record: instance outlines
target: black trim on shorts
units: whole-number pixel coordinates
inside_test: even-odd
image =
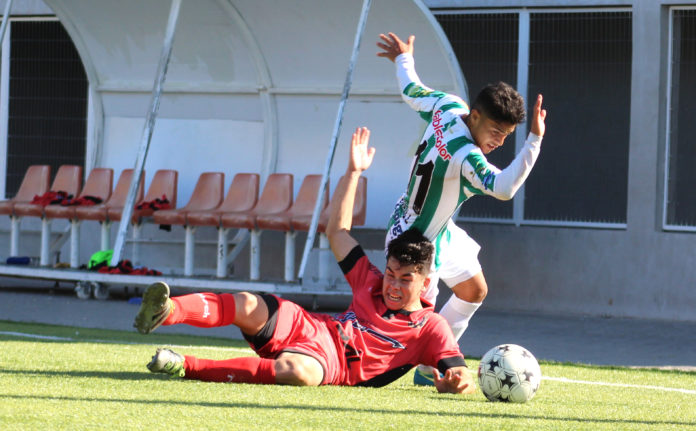
[[[440,372],[444,374],[447,369],[460,366],[467,367],[465,360],[462,356],[456,356],[454,357],[444,358],[438,361],[437,367]]]
[[[364,251],[360,245],[356,245],[346,256],[343,260],[338,263],[344,275],[349,273],[353,268],[356,265],[357,261],[365,255]]]
[[[410,371],[415,365],[407,364],[402,366],[389,370],[366,381],[361,382],[356,384],[355,386],[368,387],[382,387],[387,385],[398,379]]]
[[[279,304],[278,300],[275,296],[268,294],[260,294],[261,299],[263,299],[268,308],[269,317],[266,323],[256,335],[249,335],[242,332],[242,334],[245,340],[253,345],[256,350],[260,349],[270,341],[277,325]]]

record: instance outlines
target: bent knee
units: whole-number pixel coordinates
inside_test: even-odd
[[[247,319],[259,313],[259,307],[262,300],[260,296],[256,294],[248,292],[239,292],[234,294],[235,300],[235,313],[238,318]],[[264,303],[262,308],[266,308]]]
[[[277,383],[300,386],[316,386],[320,385],[323,379],[323,369],[318,361],[311,357],[301,354],[283,353],[275,362],[276,379]]]
[[[461,300],[473,303],[479,303],[483,301],[487,295],[488,291],[487,283],[481,274],[480,274],[459,284],[452,288],[453,292],[457,298],[461,299]]]
[[[486,285],[485,281],[481,284],[477,284],[473,291],[473,295],[477,296],[477,300],[470,302],[482,302],[485,298],[487,296],[488,290],[487,283]]]

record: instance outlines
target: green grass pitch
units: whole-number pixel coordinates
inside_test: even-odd
[[[177,352],[216,359],[253,354],[246,344],[240,341],[186,336],[156,335],[142,336],[136,333],[5,322],[0,322],[0,430],[175,429],[286,430],[353,430],[357,429],[470,430],[696,430],[696,373],[688,372],[601,367],[541,362],[544,379],[536,396],[531,402],[521,405],[488,402],[480,392],[470,396],[439,394],[431,387],[412,386],[412,372],[385,388],[319,387],[312,388],[212,383],[175,379],[149,373],[145,366],[158,346],[175,346]],[[469,366],[475,370],[479,362],[469,358]]]

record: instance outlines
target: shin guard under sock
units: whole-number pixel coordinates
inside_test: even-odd
[[[452,330],[455,340],[457,342],[468,326],[468,322],[479,307],[480,307],[481,303],[472,303],[459,299],[453,294],[447,302],[438,313],[446,319]]]
[[[170,325],[183,323],[198,327],[213,327],[224,326],[233,324],[235,318],[236,310],[235,300],[233,294],[225,293],[221,294],[207,293],[195,293],[197,294],[184,295],[171,298],[174,306],[172,311],[162,325]]]
[[[275,360],[256,357],[243,357],[224,360],[217,360],[199,359],[192,356],[185,356],[185,378],[214,382],[245,383],[268,384],[276,384],[276,377],[274,365]]]

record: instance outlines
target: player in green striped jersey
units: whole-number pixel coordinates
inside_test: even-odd
[[[538,94],[531,120],[531,131],[523,147],[509,166],[501,170],[488,162],[485,155],[503,145],[505,138],[515,131],[516,125],[524,122],[526,111],[524,100],[510,85],[501,82],[486,86],[477,97],[471,108],[459,97],[432,89],[424,85],[416,74],[413,55],[414,35],[404,42],[393,33],[380,35],[378,56],[387,58],[396,64],[396,73],[403,100],[428,123],[414,157],[406,190],[397,203],[389,221],[386,243],[409,228],[416,228],[435,244],[434,270],[431,276],[430,288],[422,297],[433,304],[437,296],[437,282],[440,277],[454,292],[440,312],[452,329],[455,339],[459,339],[467,327],[471,317],[479,307],[487,294],[488,288],[477,257],[480,247],[464,230],[456,226],[452,219],[463,202],[474,195],[488,195],[503,200],[510,200],[528,176],[538,156],[545,127],[546,110],[542,109],[542,96]]]

